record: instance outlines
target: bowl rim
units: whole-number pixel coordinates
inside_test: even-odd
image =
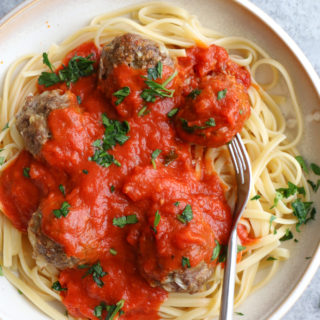
[[[272,31],[274,35],[278,37],[288,48],[301,66],[306,75],[311,81],[313,87],[317,93],[320,101],[320,79],[317,73],[311,63],[303,52],[293,39],[289,35],[277,22],[261,9],[250,1],[248,0],[229,0],[239,5],[255,17]],[[311,281],[320,266],[320,242],[313,255],[313,256],[304,272],[290,293],[278,307],[273,312],[269,317],[269,320],[277,320],[282,318],[293,306],[305,290]],[[25,0],[10,11],[0,19],[0,30],[12,20],[17,17],[29,8],[33,7],[43,0]]]

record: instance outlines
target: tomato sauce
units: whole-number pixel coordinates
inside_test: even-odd
[[[76,317],[95,319],[94,309],[102,302],[112,306],[123,298],[125,302],[121,319],[157,319],[159,306],[167,297],[167,292],[156,284],[164,280],[170,272],[182,269],[181,262],[184,256],[189,258],[191,268],[204,261],[214,267],[218,260],[211,261],[212,253],[217,241],[221,244],[227,244],[231,226],[231,212],[224,195],[225,191],[217,175],[209,170],[203,160],[201,174],[196,173],[192,147],[177,136],[174,119],[169,119],[167,113],[174,108],[188,105],[188,96],[192,90],[204,84],[208,76],[224,77],[226,73],[234,78],[230,81],[229,101],[225,102],[232,110],[228,114],[229,123],[235,122],[233,92],[245,96],[251,81],[247,71],[230,61],[225,50],[215,46],[207,48],[192,48],[187,51],[187,57],[177,59],[178,76],[166,87],[175,90],[173,98],[158,98],[153,102],[146,102],[139,96],[145,85],[142,75],[146,77],[146,70],[134,70],[125,65],[117,66],[106,81],[98,83],[97,73],[82,78],[68,87],[64,83],[47,88],[39,86],[38,91],[58,89],[69,92],[74,102],[79,96],[81,104],[73,103],[69,108],[53,110],[48,117],[48,124],[52,137],[43,146],[37,160],[24,150],[3,172],[0,181],[0,200],[5,214],[19,230],[25,232],[32,213],[39,209],[42,214],[41,231],[63,247],[67,255],[75,257],[83,264],[91,265],[98,262],[106,273],[101,279],[105,285],[99,287],[92,277],[85,274],[87,269],[75,268],[61,271],[59,278],[62,287],[68,289],[61,292],[63,302],[70,314]],[[102,138],[105,128],[101,119],[103,112],[110,119],[127,120],[130,127],[129,138],[123,145],[118,144],[109,152],[121,165],[112,164],[106,168],[89,159],[96,152],[93,143]],[[82,56],[92,55],[92,59],[99,61],[99,51],[92,43],[85,43],[71,52],[64,60],[64,65],[76,54]],[[130,86],[131,93],[116,107],[113,93],[125,86]],[[121,227],[114,225],[114,219],[134,214],[138,222]],[[63,201],[71,205],[66,217],[57,218],[52,212],[61,208]],[[194,217],[188,222],[177,219],[190,204]],[[168,78],[174,70],[164,66],[163,79]],[[239,131],[248,114],[247,110],[235,128]],[[158,149],[162,151],[152,162],[152,153]],[[156,211],[160,214],[160,220],[155,228]],[[138,113],[144,106],[147,111],[143,116]],[[24,175],[24,168],[30,168],[28,175]],[[219,137],[220,144],[226,142],[224,137]],[[65,190],[64,195],[60,188],[62,184]],[[212,111],[203,115],[201,121]],[[217,88],[209,94],[216,94]]]

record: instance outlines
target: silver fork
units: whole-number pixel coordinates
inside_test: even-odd
[[[248,201],[250,189],[251,189],[251,167],[249,157],[239,134],[237,134],[228,145],[228,147],[236,173],[237,187],[237,200],[233,215],[233,220],[232,227],[228,244],[228,248],[224,273],[222,296],[220,314],[220,320],[232,320],[233,314],[234,292],[236,269],[237,245],[237,226],[241,216]]]

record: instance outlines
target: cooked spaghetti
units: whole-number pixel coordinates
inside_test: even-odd
[[[311,208],[309,191],[294,149],[301,137],[303,128],[302,117],[290,78],[285,68],[254,43],[244,38],[226,36],[201,26],[197,18],[181,8],[160,2],[137,5],[100,16],[59,45],[54,45],[43,55],[27,55],[17,60],[9,69],[3,83],[0,124],[4,128],[0,134],[2,163],[0,183],[1,193],[0,239],[1,261],[5,277],[40,309],[53,319],[79,318],[106,319],[209,319],[219,314],[223,274],[224,253],[231,224],[231,209],[236,201],[234,171],[225,145],[239,129],[252,163],[253,187],[249,203],[238,228],[239,242],[235,305],[240,305],[246,297],[269,281],[278,268],[281,260],[289,259],[290,251],[282,247],[280,239],[288,238],[292,227],[305,221],[297,218],[295,204],[302,205],[309,215]],[[286,133],[286,122],[280,107],[281,98],[267,93],[278,84],[278,72],[285,79],[290,95],[290,103],[296,119],[295,137],[288,141]],[[260,85],[255,76],[261,65],[270,66],[274,76],[270,85]],[[70,315],[58,311],[50,301],[62,301]],[[267,269],[269,273],[257,283],[258,273]],[[217,109],[212,109],[212,99]]]

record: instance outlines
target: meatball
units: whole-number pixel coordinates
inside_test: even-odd
[[[191,92],[186,99],[186,103],[175,117],[175,125],[180,138],[188,142],[209,147],[218,147],[229,142],[242,128],[246,120],[250,115],[250,106],[249,97],[246,89],[243,84],[231,75],[222,74],[215,76],[205,76],[199,84],[199,88]]]
[[[214,270],[213,267],[202,261],[198,266],[184,270],[180,270],[169,273],[168,277],[163,281],[162,280],[161,285],[167,292],[185,292],[194,293],[199,292],[205,283],[209,280],[212,275]]]
[[[79,260],[76,258],[67,256],[64,250],[63,246],[54,241],[44,234],[41,229],[41,225],[42,215],[40,211],[36,211],[29,222],[28,229],[28,236],[31,244],[33,248],[33,255],[35,259],[40,256],[44,258],[47,262],[55,266],[56,268],[61,269],[72,268],[79,264]]]
[[[103,48],[100,61],[99,79],[106,79],[111,71],[117,66],[121,64],[125,64],[134,69],[145,69],[153,67],[161,60],[164,65],[173,66],[173,62],[169,56],[161,52],[159,45],[155,42],[151,40],[142,38],[142,37],[136,34],[127,33],[117,37]]]
[[[24,141],[25,148],[35,156],[39,154],[41,148],[50,137],[49,129],[47,123],[47,119],[51,111],[62,108],[68,108],[71,104],[71,98],[74,98],[72,93],[67,92],[62,95],[60,90],[55,90],[51,91],[45,91],[39,95],[27,97],[24,105],[16,117],[16,126]]]

